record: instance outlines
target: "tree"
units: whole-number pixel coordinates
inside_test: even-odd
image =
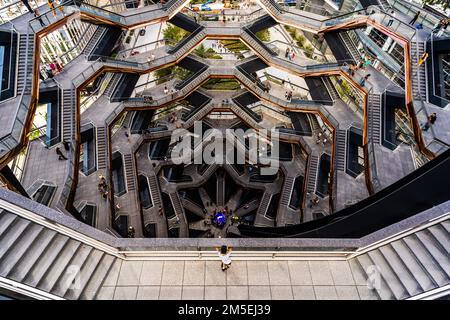
[[[171,24],[168,24],[166,28],[163,31],[163,39],[170,40],[174,42],[179,42],[189,34],[190,33],[181,28]]]

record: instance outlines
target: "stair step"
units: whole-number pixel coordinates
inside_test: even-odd
[[[376,271],[376,265],[368,255],[369,254],[363,254],[355,258],[358,263],[360,264],[366,275],[367,279],[374,280],[370,281],[377,292],[380,298],[384,300],[391,300],[396,298],[393,293],[383,277],[381,273],[379,279]]]
[[[69,261],[67,265],[61,272],[54,283],[50,281],[47,282],[47,290],[58,296],[63,297],[67,291],[71,289],[71,286],[79,286],[78,280],[81,282],[81,277],[88,276],[88,273],[84,274],[82,272],[84,266],[91,254],[95,250],[91,247],[83,244],[82,243],[76,252]],[[79,279],[76,279],[77,276]]]
[[[81,243],[77,241],[70,239],[66,244],[63,249],[45,272],[43,276],[36,285],[39,288],[45,291],[49,292],[58,279],[63,273],[81,245]]]
[[[35,287],[50,267],[69,241],[69,238],[58,234],[45,249],[45,250],[41,256],[39,256],[35,264],[33,264],[29,270],[19,270],[18,279],[28,285]]]
[[[1,275],[5,276],[21,283],[24,278],[28,272],[37,262],[43,254],[55,237],[56,237],[57,233],[50,229],[44,229],[30,246],[28,250],[24,253],[16,263],[7,273]]]
[[[410,250],[404,242],[400,240],[393,242],[390,244],[392,248],[404,264],[409,271],[414,277],[423,289],[425,291],[433,289],[437,286],[431,276],[417,258]]]
[[[112,268],[117,259],[111,255],[105,254],[97,265],[96,269],[92,272],[92,276],[88,280],[86,286],[84,286],[83,291],[79,294],[72,293],[72,291],[68,292],[65,297],[67,299],[74,299],[93,300],[104,282],[108,274]]]
[[[7,231],[9,227],[14,221],[14,220],[19,219],[19,217],[15,215],[9,213],[4,210],[3,210],[0,215],[0,240],[3,234],[3,233]]]
[[[0,240],[0,262],[3,256],[3,255],[7,253],[11,248],[15,242],[20,240],[25,230],[31,225],[30,221],[20,218],[14,220],[7,232],[4,233]]]
[[[415,295],[423,292],[423,289],[420,284],[410,272],[404,263],[400,258],[392,247],[388,245],[380,247],[379,251],[382,255],[397,277],[410,296],[414,296]]]
[[[423,230],[415,234],[416,236],[439,264],[443,270],[444,270],[448,277],[450,277],[450,257],[448,254],[436,240],[429,231]]]
[[[402,239],[406,245],[411,251],[417,259],[423,265],[425,270],[430,274],[434,281],[438,286],[442,286],[448,284],[448,278],[441,266],[437,262],[430,253],[418,239],[413,235],[412,235]]]
[[[398,301],[399,300],[404,299],[410,296],[402,283],[398,278],[394,271],[380,252],[379,250],[375,250],[368,252],[369,257],[370,257],[376,266],[380,268],[380,271],[384,279]]]
[[[450,236],[446,229],[440,224],[439,224],[432,226],[427,229],[440,244],[447,254],[448,255],[450,255]]]
[[[30,247],[43,231],[44,229],[41,225],[35,224],[30,223],[30,227],[23,231],[21,237],[16,240],[10,247],[8,251],[4,254],[0,261],[0,275],[4,276],[8,274],[9,272],[16,264]]]

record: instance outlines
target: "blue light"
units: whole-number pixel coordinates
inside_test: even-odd
[[[214,223],[215,225],[216,223],[217,227],[221,228],[225,225],[226,221],[226,217],[225,213],[221,212],[219,212],[215,214],[214,219]]]

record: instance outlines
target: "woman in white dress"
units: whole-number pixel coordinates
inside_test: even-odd
[[[223,245],[219,248],[216,248],[218,252],[218,254],[221,260],[221,265],[222,271],[226,271],[231,265],[231,254],[232,248],[225,245]]]

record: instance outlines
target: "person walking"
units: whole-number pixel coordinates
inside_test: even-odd
[[[429,56],[427,52],[424,52],[419,59],[418,64],[420,66],[427,60],[428,56]]]
[[[35,9],[33,12],[35,18],[37,18],[40,23],[42,27],[45,27],[46,26],[41,17],[40,18],[40,13],[38,9]]]
[[[288,58],[290,51],[289,47],[287,47],[285,53],[285,58]]]
[[[368,74],[363,78],[362,78],[359,84],[362,86],[360,87],[364,87],[367,80],[371,75],[372,74]]]
[[[419,17],[420,15],[420,11],[417,11],[413,18],[412,19],[409,23],[409,25],[414,25]]]
[[[221,267],[222,271],[225,271],[230,268],[232,262],[231,259],[231,254],[232,248],[225,245],[223,245],[219,248],[215,248],[218,252],[219,257],[221,260]]]
[[[55,150],[57,155],[59,156],[58,159],[61,160],[67,160],[66,156],[64,155],[59,147],[58,146]]]
[[[428,116],[427,121],[422,127],[423,131],[427,131],[431,126],[432,125],[434,124],[437,119],[437,117],[436,113],[433,113]]]
[[[436,33],[436,37],[441,37],[447,28],[450,22],[449,19],[445,19],[442,24],[437,34]]]
[[[31,7],[28,0],[22,0],[22,2],[28,10],[30,12],[28,13],[34,14],[34,11]]]
[[[70,149],[70,143],[67,141],[63,139],[63,140],[62,142],[64,147],[66,151],[69,151]]]

